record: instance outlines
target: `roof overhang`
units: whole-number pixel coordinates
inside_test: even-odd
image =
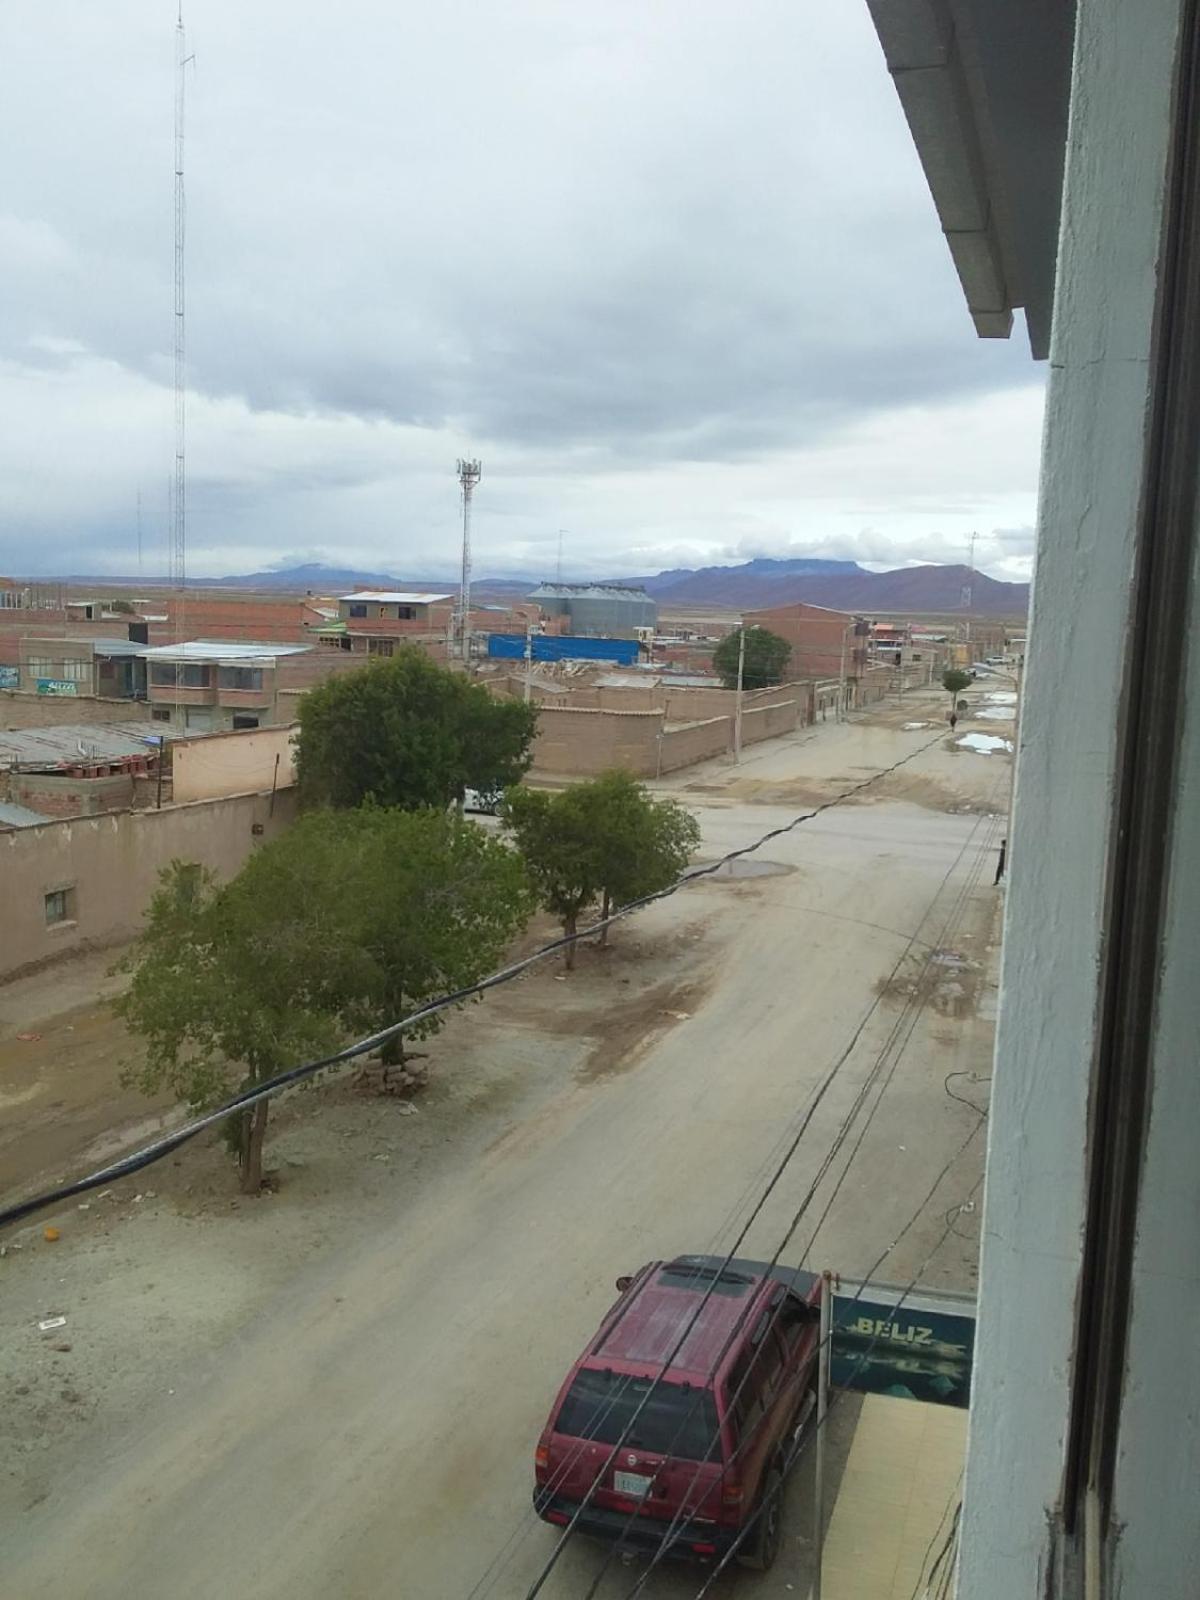
[[[1068,114],[1075,0],[867,0],[979,336],[1008,338],[1016,307],[1024,310],[1032,351],[1037,359],[1048,355]]]

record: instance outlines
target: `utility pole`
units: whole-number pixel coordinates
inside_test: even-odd
[[[816,1385],[817,1389],[814,1484],[814,1540],[816,1559],[811,1591],[811,1600],[821,1600],[825,1509],[825,1425],[827,1416],[831,1366],[832,1303],[832,1274],[826,1270],[822,1275],[818,1345],[816,1367]]]
[[[740,762],[742,743],[742,707],[746,634],[748,630],[743,622],[739,630],[739,645],[734,726],[734,763]]]
[[[973,582],[977,531],[972,531],[969,537],[968,550],[967,576],[961,592],[961,602],[964,609],[968,614],[965,622],[966,634],[966,643],[970,645],[971,633],[970,613],[973,599]]]
[[[470,659],[471,565],[470,531],[472,496],[481,476],[480,460],[458,459],[457,472],[461,488],[463,529],[462,536],[462,561],[459,603],[459,629],[462,661],[466,664]]]
[[[847,636],[853,623],[846,624],[841,637],[840,665],[839,672],[838,722],[847,720],[845,706],[847,680],[846,667]]]

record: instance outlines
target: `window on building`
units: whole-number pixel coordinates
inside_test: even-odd
[[[169,707],[161,707],[155,706],[152,710],[151,714],[152,720],[160,722],[169,722],[171,715]]]
[[[373,655],[391,657],[394,653],[394,641],[387,639],[373,639],[368,640],[368,653]]]
[[[74,887],[66,886],[47,892],[44,897],[45,920],[48,927],[74,920]]]
[[[261,691],[263,686],[263,669],[259,667],[220,666],[218,680],[219,688],[240,691]]]
[[[367,606],[364,604],[351,604],[348,609],[348,615],[352,618],[366,618],[368,614]]]
[[[205,688],[211,686],[211,667],[207,664],[160,662],[153,662],[150,667],[150,684],[155,687],[172,688],[178,686],[186,688]]]
[[[232,726],[234,730],[259,728],[260,720],[257,715],[237,713],[232,717]]]
[[[30,676],[34,678],[49,678],[53,676],[52,668],[53,664],[49,658],[35,657],[30,656],[27,661],[27,665]]]
[[[402,605],[397,607],[397,617],[401,620],[412,620],[416,618],[416,610],[413,606]]]

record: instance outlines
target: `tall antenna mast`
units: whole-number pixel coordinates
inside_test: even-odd
[[[139,485],[137,492],[137,499],[136,504],[137,508],[136,519],[137,547],[138,575],[140,582],[143,572],[143,532],[142,509],[142,493]]]
[[[184,629],[184,598],[186,583],[186,506],[185,483],[186,395],[185,266],[186,214],[184,176],[185,92],[186,66],[192,58],[187,55],[181,0],[178,1],[176,34],[175,159],[174,322],[174,390],[175,464],[169,559],[169,578],[176,591],[175,616],[176,643],[181,642]]]
[[[978,536],[976,531],[972,531],[969,537],[967,573],[961,592],[961,604],[964,610],[970,611],[972,603],[975,554],[976,541]]]
[[[473,492],[481,477],[481,464],[480,460],[458,459],[457,464],[457,473],[461,487],[463,525],[462,548],[462,565],[459,601],[459,627],[462,661],[466,663],[470,656],[471,566],[470,523]]]
[[[561,587],[562,581],[562,573],[563,539],[565,531],[561,527],[558,531],[558,540],[556,574],[556,585]]]

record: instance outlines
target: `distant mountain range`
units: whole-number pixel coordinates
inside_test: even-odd
[[[963,565],[922,565],[872,573],[855,562],[808,558],[757,558],[738,565],[675,569],[616,581],[643,586],[663,609],[713,609],[750,610],[799,601],[863,614],[884,613],[942,614],[965,611],[964,594],[969,587],[972,614],[1022,616],[1028,609],[1029,584],[999,581]],[[449,592],[457,590],[457,579],[405,576],[315,564],[196,581],[194,587],[331,595],[359,588],[402,588]],[[507,575],[477,577],[472,590],[480,602],[524,598],[536,585],[535,580]],[[110,578],[67,578],[70,584],[88,583],[148,589],[166,583],[161,579]]]

